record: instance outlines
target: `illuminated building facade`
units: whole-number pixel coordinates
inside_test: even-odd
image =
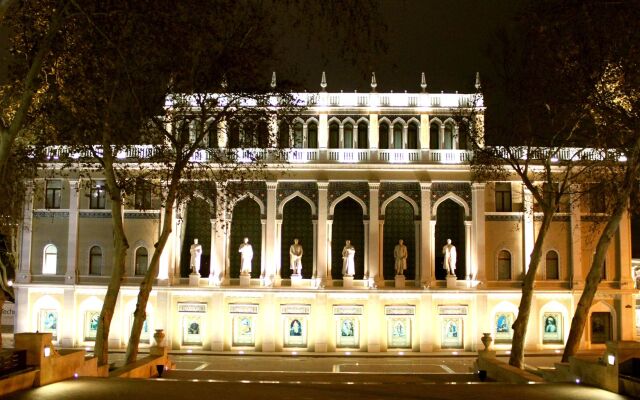
[[[143,341],[148,343],[154,329],[164,329],[171,349],[328,352],[339,351],[472,351],[478,349],[483,332],[492,333],[497,349],[509,349],[520,294],[521,281],[541,218],[530,194],[515,177],[511,181],[480,183],[471,181],[467,140],[458,128],[461,117],[477,100],[473,94],[426,93],[415,93],[333,93],[299,94],[309,108],[290,125],[288,164],[274,164],[273,172],[285,172],[278,180],[251,182],[244,196],[234,202],[222,220],[211,217],[212,202],[200,193],[178,207],[170,242],[162,256],[157,283],[150,299]],[[50,331],[61,346],[90,346],[95,339],[97,319],[111,271],[112,227],[109,200],[96,177],[92,188],[67,173],[58,178],[37,180],[25,203],[19,267],[16,284],[17,331]],[[527,337],[528,350],[562,349],[595,246],[597,213],[585,198],[561,204],[544,246]],[[633,284],[629,217],[624,217],[607,257],[601,288],[592,308],[582,348],[596,348],[609,339],[638,340],[638,293]],[[130,243],[126,273],[111,331],[111,348],[126,347],[139,284],[151,258],[161,222],[160,201],[140,189],[125,212],[125,229]],[[448,238],[457,249],[456,282],[447,282],[442,249]],[[291,275],[289,249],[296,237],[304,249],[300,279]],[[251,276],[242,280],[239,248],[245,237],[252,246]],[[200,279],[190,279],[190,247],[196,238],[202,246]],[[395,275],[394,249],[401,238],[407,247],[407,267],[402,278]],[[343,250],[348,239],[355,250],[353,279],[342,277]],[[218,147],[233,146],[226,135],[218,135]],[[265,152],[269,149],[243,149],[238,152]],[[146,151],[141,145],[135,154]]]

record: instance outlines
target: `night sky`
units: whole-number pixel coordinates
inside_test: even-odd
[[[481,77],[491,73],[491,64],[488,53],[494,31],[512,19],[520,2],[516,0],[382,0],[382,12],[387,31],[384,36],[387,49],[362,49],[372,53],[364,67],[353,65],[345,59],[338,48],[327,48],[322,44],[309,46],[295,41],[295,33],[289,32],[280,43],[281,58],[274,67],[280,77],[301,83],[304,88],[311,91],[318,90],[322,70],[327,71],[328,91],[369,91],[370,72],[375,71],[378,83],[378,91],[419,91],[420,74],[423,70],[427,75],[428,92],[455,92],[473,92],[475,71],[481,71]],[[318,33],[318,42],[327,33]]]

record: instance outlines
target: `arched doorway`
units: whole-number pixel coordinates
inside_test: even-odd
[[[253,254],[251,276],[253,278],[260,278],[261,270],[262,229],[260,208],[257,202],[248,197],[237,202],[233,209],[231,228],[229,256],[230,260],[230,278],[239,278],[240,270],[240,256],[238,249],[244,238],[247,237],[253,249]]]
[[[299,197],[295,197],[286,203],[283,210],[283,218],[281,234],[281,270],[280,274],[282,278],[287,279],[291,277],[289,250],[295,238],[298,238],[303,248],[302,265],[302,277],[309,280],[312,276],[313,270],[313,261],[315,256],[313,242],[313,228],[311,206],[306,201]]]
[[[452,243],[456,248],[457,255],[456,270],[456,277],[461,280],[466,279],[466,256],[465,229],[464,225],[465,215],[464,208],[451,199],[447,199],[438,205],[435,232],[435,275],[437,280],[444,280],[447,273],[443,268],[443,264],[444,260],[442,250],[448,239],[451,239]]]
[[[200,274],[203,277],[208,276],[210,271],[211,239],[211,206],[206,200],[196,197],[189,201],[186,207],[187,218],[186,219],[186,225],[181,257],[180,268],[180,273],[181,277],[188,277],[191,271],[190,264],[191,257],[190,252],[190,247],[196,238],[202,247]]]
[[[408,250],[407,268],[405,272],[405,277],[411,280],[415,279],[416,251],[414,217],[414,210],[411,204],[402,198],[396,198],[387,205],[385,211],[385,220],[383,230],[383,275],[385,279],[394,279],[395,275],[395,266],[394,249],[400,239],[402,239]]]
[[[363,212],[361,205],[351,198],[346,198],[335,206],[333,217],[331,249],[331,271],[332,279],[342,280],[342,251],[345,244],[346,240],[350,240],[356,251],[355,258],[355,279],[362,279],[364,275],[364,254],[365,256],[364,235]]]

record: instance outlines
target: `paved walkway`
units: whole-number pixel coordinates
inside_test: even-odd
[[[360,400],[379,399],[426,399],[443,400],[454,399],[493,400],[497,399],[556,400],[619,400],[625,397],[598,389],[568,384],[547,384],[515,385],[492,383],[469,383],[447,384],[390,382],[386,383],[357,383],[349,382],[337,383],[333,382],[321,383],[284,383],[251,381],[239,382],[221,382],[169,380],[137,380],[84,378],[57,383],[40,388],[7,396],[6,400],[97,400],[106,399],[110,400],[173,399],[259,400],[354,399]]]

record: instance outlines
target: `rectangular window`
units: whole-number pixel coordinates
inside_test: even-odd
[[[136,182],[135,195],[135,199],[134,201],[136,209],[146,210],[151,208],[151,197],[152,193],[150,184],[142,179],[138,179]]]
[[[97,184],[90,189],[90,209],[105,209],[106,203],[106,191],[103,184]]]
[[[495,184],[495,196],[496,212],[512,212],[511,184],[499,182]]]
[[[46,182],[46,191],[45,208],[50,209],[60,209],[61,198],[62,182],[58,180],[51,180]]]
[[[606,206],[605,193],[599,185],[592,185],[589,190],[589,199],[590,209],[591,213],[602,213],[606,212]]]

